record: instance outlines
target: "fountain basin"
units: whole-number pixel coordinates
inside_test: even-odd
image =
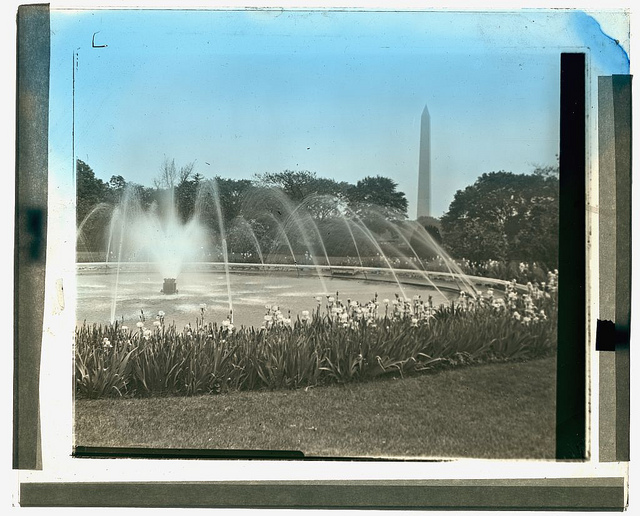
[[[293,268],[265,271],[253,270],[235,270],[229,275],[234,306],[234,323],[238,326],[262,326],[267,305],[278,305],[285,315],[289,315],[294,319],[305,310],[311,311],[317,309],[319,296],[324,307],[327,295],[338,296],[345,302],[349,299],[365,303],[374,299],[376,292],[381,305],[380,311],[384,313],[384,299],[394,300],[399,288],[389,274],[367,274],[367,280],[362,277],[325,277],[328,292],[324,292],[315,272],[311,269],[298,272]],[[142,310],[146,319],[153,319],[159,311],[164,312],[167,323],[174,322],[179,325],[193,324],[200,315],[200,305],[206,304],[205,322],[222,322],[229,314],[225,273],[219,268],[188,270],[179,275],[180,290],[171,296],[159,291],[158,286],[165,279],[150,267],[124,267],[119,274],[115,314],[115,319],[131,327],[138,321]],[[79,268],[77,276],[77,322],[109,324],[111,315],[111,310],[116,282],[116,267],[108,268],[103,265],[98,267]],[[419,295],[425,300],[432,296],[435,305],[447,303],[459,295],[454,282],[449,289],[441,289],[442,295],[416,278],[414,282],[402,284],[407,297]]]

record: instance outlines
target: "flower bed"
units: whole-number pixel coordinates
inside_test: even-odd
[[[297,388],[371,379],[384,374],[406,375],[436,368],[478,362],[531,359],[555,353],[557,320],[557,277],[552,272],[544,285],[529,284],[527,293],[517,292],[515,283],[509,284],[503,297],[496,297],[490,289],[474,298],[462,292],[458,300],[435,308],[430,299],[415,298],[373,299],[366,303],[340,298],[339,294],[317,299],[317,310],[300,312],[295,318],[273,305],[266,305],[262,327],[235,327],[230,317],[220,324],[205,322],[206,306],[202,305],[195,323],[181,329],[165,322],[165,314],[161,311],[150,325],[143,312],[135,329],[120,325],[83,325],[76,330],[75,349],[75,384],[77,397],[94,398],[118,396],[193,395],[241,390]]]

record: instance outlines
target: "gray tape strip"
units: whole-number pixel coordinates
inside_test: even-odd
[[[616,200],[614,122],[612,82],[610,76],[598,77],[598,123],[599,183],[599,319],[614,321],[615,317],[616,267]],[[604,462],[616,461],[616,423],[615,354],[599,353],[599,461]],[[615,351],[615,326],[613,330],[614,347]]]
[[[630,421],[630,362],[629,347],[631,312],[631,137],[631,75],[613,75],[612,80],[614,123],[616,194],[616,302],[615,307],[616,343],[616,461],[629,461]]]
[[[615,355],[609,357],[600,352],[599,397],[600,406],[599,415],[599,457],[602,462],[629,461],[630,392],[629,332],[630,328],[631,248],[631,77],[627,75],[598,77],[599,198],[599,237],[600,241],[599,258],[599,319],[611,319],[615,323],[614,336]]]
[[[245,482],[157,483],[38,483],[22,485],[20,504],[26,506],[144,507],[309,508],[432,509],[541,509],[622,510],[625,504],[623,478],[567,478],[565,479],[385,481]]]
[[[48,144],[49,47],[50,41],[49,10],[48,5],[32,5],[19,7],[17,18],[17,112],[16,139],[16,187],[14,313],[14,433],[13,466],[18,469],[41,469],[39,398],[40,355],[43,323],[46,258]]]

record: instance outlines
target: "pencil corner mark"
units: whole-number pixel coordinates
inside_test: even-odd
[[[106,44],[100,45],[96,45],[95,41],[95,37],[100,31],[93,33],[92,40],[92,48],[105,48],[109,46]]]

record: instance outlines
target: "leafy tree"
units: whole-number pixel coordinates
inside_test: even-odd
[[[475,261],[498,260],[506,261],[515,260],[527,262],[539,262],[549,268],[557,267],[558,235],[558,175],[549,169],[546,173],[523,174],[519,175],[504,171],[485,173],[472,185],[456,193],[447,213],[441,219],[446,245],[454,256]]]
[[[389,178],[380,176],[368,176],[363,179],[358,181],[355,186],[351,187],[348,192],[348,198],[350,203],[355,207],[356,211],[371,208],[376,208],[382,210],[385,214],[390,215],[398,219],[405,219],[407,215],[408,202],[403,192],[397,191],[398,183]]]
[[[318,178],[314,172],[306,171],[297,171],[285,170],[284,172],[256,174],[255,179],[257,186],[280,188],[288,197],[293,203],[298,204],[311,195],[333,195],[340,194],[341,189],[338,183],[332,179]]]
[[[78,250],[85,251],[101,251],[104,247],[104,241],[105,229],[109,222],[112,207],[112,193],[108,184],[96,177],[94,171],[87,163],[78,159],[76,163],[76,226],[78,230]]]
[[[533,172],[534,175],[540,176],[546,178],[554,178],[559,179],[559,165],[553,165],[545,166],[537,165]]]
[[[359,233],[356,225],[356,239],[366,241],[357,249],[345,220],[353,211],[361,217],[370,230],[381,233],[389,232],[389,220],[398,221],[406,219],[407,203],[404,193],[397,191],[397,183],[385,177],[367,177],[353,185],[343,181],[319,177],[314,172],[286,170],[282,172],[258,174],[253,180],[238,180],[216,177],[215,183],[194,172],[194,162],[178,167],[175,160],[165,157],[151,188],[127,181],[122,175],[113,175],[107,183],[98,179],[87,164],[78,159],[78,208],[77,215],[79,223],[91,212],[90,232],[92,241],[84,248],[99,249],[108,223],[110,210],[127,195],[134,194],[143,209],[165,209],[168,202],[175,206],[179,216],[185,222],[192,218],[197,208],[201,220],[214,234],[218,232],[218,208],[214,200],[216,190],[227,231],[227,239],[240,252],[250,252],[255,248],[254,235],[263,249],[270,250],[281,243],[283,230],[290,232],[291,244],[298,252],[306,245],[298,233],[308,233],[313,241],[317,240],[316,231],[322,235],[331,253],[352,257],[359,252],[376,253],[366,242],[369,237]],[[104,206],[102,220],[94,215]],[[314,254],[322,254],[322,249],[312,249]],[[297,216],[292,223],[291,215],[295,209]],[[386,235],[386,239],[394,239],[393,235]]]
[[[332,180],[325,179],[321,179],[318,193],[308,196],[302,203],[306,212],[310,213],[317,223],[321,225],[329,223],[334,219],[344,215],[347,204],[345,200],[345,191],[350,186],[345,183],[338,183]]]
[[[433,238],[438,244],[442,244],[441,226],[442,226],[440,219],[434,217],[428,216],[422,216],[418,217],[417,221]]]
[[[156,204],[160,201],[162,192],[154,188],[150,188],[133,182],[128,182],[126,186],[126,190],[131,190],[136,196],[139,201],[142,208],[147,209],[155,203]]]
[[[174,191],[174,200],[178,213],[183,221],[188,221],[193,215],[195,210],[195,206],[199,185],[203,178],[199,173],[191,177],[191,170],[189,173],[185,175],[181,175],[179,182],[173,189]]]
[[[345,182],[339,182],[332,179],[319,177],[314,172],[285,170],[284,172],[257,174],[255,178],[256,185],[260,187],[275,188],[281,189],[295,206],[303,204],[306,211],[310,212],[317,221],[324,221],[340,215],[341,206],[346,197],[346,193],[351,185]]]
[[[369,228],[375,231],[384,231],[389,220],[403,220],[407,218],[407,212],[408,202],[403,192],[397,191],[397,183],[389,178],[378,176],[368,176],[358,182],[348,190],[347,195],[350,208]]]
[[[93,169],[83,161],[78,159],[76,163],[76,185],[77,203],[76,212],[77,224],[80,224],[91,211],[99,204],[107,201],[108,197],[108,185],[103,181],[95,176]]]
[[[246,196],[252,185],[251,180],[242,179],[238,180],[234,179],[223,178],[216,175],[215,182],[216,180],[222,211],[226,222],[230,221],[243,214],[243,208]]]
[[[233,260],[257,263],[261,262],[261,254],[263,251],[263,245],[260,241],[259,237],[263,231],[259,224],[252,224],[242,217],[237,217],[229,222],[226,226],[227,244],[229,252],[233,254]]]

